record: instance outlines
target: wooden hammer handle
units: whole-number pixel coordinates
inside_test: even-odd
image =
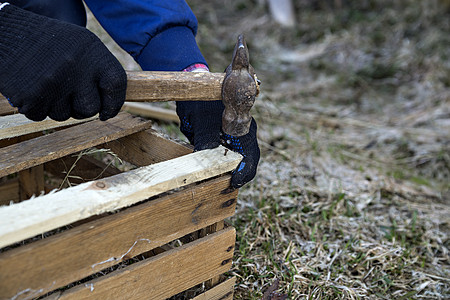
[[[158,72],[138,71],[136,72],[127,72],[128,80],[127,92],[126,97],[126,101],[139,102],[176,101],[191,101],[200,100],[204,101],[221,100],[222,98],[221,91],[225,73],[191,72]]]
[[[207,101],[222,100],[221,91],[225,73],[193,72],[165,72],[143,71],[127,71],[128,80],[127,87],[126,101],[137,102],[183,101],[193,101],[198,100]],[[0,93],[0,116],[3,110],[8,111],[13,110],[4,97]]]

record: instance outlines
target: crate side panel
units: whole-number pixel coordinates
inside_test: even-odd
[[[220,192],[229,186],[230,176],[226,175],[194,186],[182,191],[153,200],[112,215],[90,222],[48,238],[0,254],[0,265],[2,269],[0,273],[0,298],[10,298],[27,290],[41,295],[55,288],[63,286],[118,263],[123,260],[163,245],[173,240],[217,222],[234,214],[236,202],[237,191],[225,195]],[[28,293],[21,293],[26,297]]]

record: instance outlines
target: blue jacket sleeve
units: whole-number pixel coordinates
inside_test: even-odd
[[[94,0],[84,0],[102,26],[123,49],[133,56],[143,70],[162,71],[179,71],[193,64],[198,63],[207,64],[200,51],[195,40],[198,25],[197,20],[190,8],[184,0],[112,0],[108,1]]]

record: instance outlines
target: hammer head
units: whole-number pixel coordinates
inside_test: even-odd
[[[225,108],[222,118],[222,129],[224,133],[234,136],[242,136],[248,133],[252,118],[249,112],[254,103],[255,99],[259,92],[259,82],[253,68],[249,62],[249,58],[248,49],[243,35],[239,35],[234,51],[231,64],[227,67],[222,87],[222,98]]]

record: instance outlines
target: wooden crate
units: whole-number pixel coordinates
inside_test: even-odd
[[[240,155],[222,148],[192,153],[190,148],[165,138],[153,130],[149,121],[122,112],[116,118],[103,122],[96,119],[82,120],[30,122],[19,114],[0,116],[0,208],[0,299],[32,299],[43,296],[48,299],[166,299],[183,293],[183,299],[232,299],[235,279],[223,276],[231,267],[235,241],[235,230],[223,221],[234,214],[237,192],[222,193],[229,185],[230,177],[229,172],[235,168],[241,159]],[[124,172],[97,159],[75,154],[92,147],[110,149],[119,157],[137,168]],[[51,179],[63,178],[69,170],[76,185],[54,192]]]

